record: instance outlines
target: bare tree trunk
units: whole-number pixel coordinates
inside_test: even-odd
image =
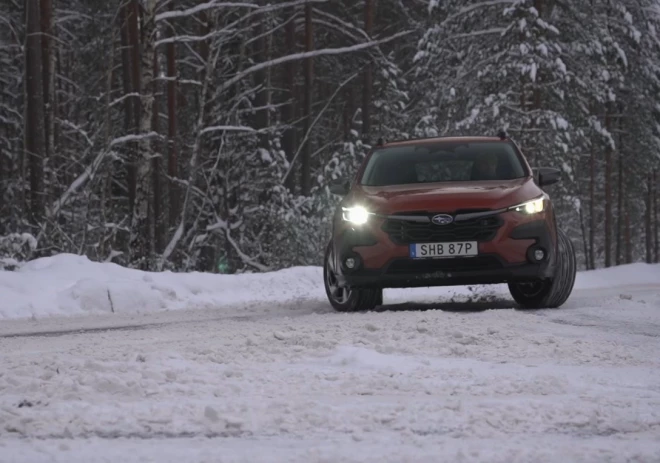
[[[162,212],[163,197],[161,177],[162,152],[161,145],[157,140],[152,143],[153,153],[152,161],[153,205],[153,215],[155,251],[160,254],[164,248],[165,229],[164,225],[165,221]],[[160,73],[160,69],[157,52],[154,48],[152,83],[152,100],[153,104],[151,125],[151,130],[156,133],[159,133],[159,108],[157,96],[158,90],[158,82],[157,77]]]
[[[60,81],[64,79],[57,79],[57,75],[63,76],[62,65],[62,53],[60,47],[55,47],[54,53],[54,76],[52,80],[53,82],[53,101],[55,106],[52,113],[53,117],[63,119],[65,118],[60,96],[64,91],[65,87]],[[60,138],[59,131],[55,125],[53,137],[53,145],[58,147]]]
[[[132,103],[132,114],[133,126],[131,132],[137,135],[140,131],[141,117],[140,106],[141,74],[140,55],[140,42],[139,25],[140,7],[139,0],[131,0],[128,6],[128,32],[129,48],[131,85],[132,93],[138,94],[129,99]],[[133,216],[133,210],[135,206],[137,182],[137,166],[140,148],[139,142],[135,142],[129,152],[128,164],[129,168],[128,184],[129,194],[129,201],[130,215]]]
[[[54,155],[54,137],[55,107],[54,102],[55,90],[54,86],[55,56],[53,49],[54,42],[52,38],[54,33],[52,22],[52,0],[40,0],[41,12],[42,52],[42,62],[44,109],[45,149],[44,169],[46,178],[52,180],[54,164],[50,158]],[[45,187],[46,198],[51,193],[49,188]],[[56,182],[49,182],[54,186]]]
[[[150,139],[146,136],[152,129],[154,71],[155,11],[156,0],[147,0],[144,14],[143,33],[144,41],[142,45],[140,100],[142,104],[140,115],[140,132],[141,136],[138,141],[140,150],[137,168],[135,206],[132,216],[131,229],[131,261],[135,267],[147,270],[152,268],[154,224],[149,215],[152,160],[153,148]]]
[[[612,164],[611,166],[612,151],[611,145],[607,142],[605,149],[605,177],[604,181],[605,185],[605,212],[604,227],[605,241],[604,245],[605,259],[605,267],[607,268],[612,265],[611,253],[611,242],[612,212],[611,176]],[[606,106],[605,123],[605,127],[608,132],[611,133],[611,106],[609,101]]]
[[[175,47],[175,43],[171,42],[166,45],[167,65],[167,95],[168,117],[168,175],[170,179],[168,191],[169,191],[169,227],[175,226],[178,217],[180,213],[180,189],[177,183],[178,173],[178,153],[177,130],[177,73]],[[166,27],[168,37],[174,37],[173,25],[169,24]],[[170,2],[170,9],[174,9],[174,2]]]
[[[122,70],[122,82],[124,98],[123,104],[124,110],[124,122],[123,129],[125,134],[132,133],[134,125],[133,100],[127,96],[134,91],[133,86],[131,68],[131,54],[130,49],[131,43],[129,31],[129,20],[131,13],[130,4],[124,4],[120,11],[120,26]],[[129,211],[132,211],[134,200],[135,171],[132,161],[136,156],[134,144],[126,144],[120,148],[124,156],[124,169],[127,186],[128,194]],[[112,188],[112,194],[118,196],[124,194],[120,188]],[[117,181],[124,176],[117,174]],[[119,173],[119,165],[117,165],[117,170]]]
[[[629,201],[626,201],[626,207],[625,216],[626,226],[625,230],[626,236],[626,263],[629,264],[633,262],[632,249],[631,231],[630,220],[630,206]]]
[[[40,0],[26,0],[26,33],[25,56],[25,82],[26,100],[25,137],[25,157],[29,160],[30,182],[30,209],[32,223],[36,225],[42,221],[45,210],[44,185],[44,161],[46,154],[45,124],[44,117],[44,97],[42,65],[42,46],[40,14]]]
[[[534,112],[542,109],[541,93],[539,89],[540,82],[543,76],[539,73],[536,78],[536,81],[531,83],[532,89],[528,104]],[[539,161],[539,155],[540,151],[536,137],[532,137],[527,134],[524,139],[529,151],[529,147],[534,147],[531,151],[531,164],[536,166]],[[531,118],[529,125],[530,133],[533,133],[533,130],[537,129],[538,125],[536,118]]]
[[[215,270],[215,265],[216,261],[215,250],[212,242],[207,240],[199,246],[199,255],[193,268],[198,271],[206,272]],[[203,19],[200,25],[201,35],[207,36],[213,29],[213,14],[202,14]],[[211,38],[200,42],[200,55],[205,63],[209,61],[209,56],[213,43]],[[205,229],[209,224],[209,217],[205,215],[195,221],[196,225],[200,229]],[[197,155],[200,157],[200,164],[204,163],[207,157],[201,153],[209,152],[206,148],[202,148],[208,143],[202,141],[201,148],[202,152]],[[214,178],[213,184],[219,186],[220,179]],[[221,201],[226,202],[226,194],[224,194]],[[226,172],[228,170],[220,168],[220,171]],[[201,99],[200,104],[206,104]],[[207,108],[204,113],[211,110]],[[241,40],[241,44],[245,43]]]
[[[11,178],[9,173],[11,170],[11,164],[9,158],[5,156],[2,150],[0,150],[0,199],[4,198],[7,192],[8,187],[5,179]],[[10,130],[8,123],[7,125],[0,127],[0,136],[4,136],[5,138],[9,138]],[[5,211],[6,204],[3,200],[0,204],[0,215],[5,216],[6,212]],[[5,234],[4,224],[0,223],[0,235]]]
[[[255,121],[254,125],[256,129],[263,129],[267,128],[268,120],[268,110],[266,107],[268,99],[267,70],[262,69],[254,73],[254,84],[257,91],[255,98],[255,105],[258,108],[255,113]],[[263,34],[264,30],[263,23],[265,18],[259,15],[255,15],[254,19],[255,23],[255,35],[259,38],[253,42],[253,54],[255,63],[265,62],[267,38]],[[268,149],[268,138],[267,134],[262,132],[258,134],[258,146],[264,149]]]
[[[192,190],[196,179],[202,142],[199,130],[195,133],[195,138],[191,153],[190,168],[187,174],[186,190],[182,202],[179,222],[173,236],[168,244],[159,260],[157,268],[161,271],[183,237],[187,228],[189,212],[189,206],[192,201]],[[206,103],[209,97],[210,75],[216,68],[219,52],[218,50],[214,50],[212,60],[209,55],[210,47],[208,47],[205,59],[205,69],[203,73],[202,87],[199,96],[199,101],[198,106],[200,109],[196,116],[196,121],[195,125],[198,129],[202,127],[206,118]]]
[[[284,123],[288,125],[283,136],[283,145],[288,161],[292,163],[296,150],[296,129],[294,124],[295,120],[296,107],[295,70],[295,61],[290,61],[284,64],[284,75],[285,87],[288,91],[285,97],[289,103],[282,106],[282,118]],[[295,8],[290,8],[285,11],[285,17],[289,20],[285,26],[285,47],[288,53],[293,53],[296,48],[296,39]],[[287,178],[285,184],[289,191],[294,191],[295,187],[295,171],[292,169]]]
[[[61,47],[56,50],[58,50],[58,58],[57,62],[58,70],[58,74],[63,76],[64,79],[58,79],[57,82],[59,88],[58,90],[66,96],[58,108],[62,119],[69,117],[70,110],[69,85],[68,79],[70,75],[70,67],[68,61],[69,52],[64,51]],[[119,12],[122,13],[123,9]]]
[[[98,246],[97,257],[104,260],[108,254],[108,244],[109,240],[108,233],[108,228],[104,225],[111,221],[108,219],[109,213],[108,209],[111,209],[112,201],[111,201],[114,167],[111,163],[102,175],[101,185],[100,210],[99,212],[102,225],[102,231]],[[111,99],[114,79],[115,57],[115,52],[116,48],[115,37],[116,32],[113,29],[112,36],[112,49],[110,58],[106,63],[105,112],[105,143],[109,144],[111,140],[113,127],[112,120]],[[109,235],[112,236],[112,231]]]
[[[646,258],[646,263],[652,263],[653,259],[652,250],[653,250],[652,227],[652,218],[653,188],[653,179],[652,174],[647,174],[647,191],[645,204],[646,208],[645,213],[645,236]]]
[[[304,141],[305,144],[302,159],[302,177],[301,182],[303,195],[309,195],[311,191],[311,137],[307,135],[311,127],[313,84],[313,58],[306,58],[304,61],[305,99],[304,119],[304,127],[303,134],[306,138]],[[313,36],[312,11],[312,3],[305,3],[305,51],[312,51],[314,47]]]
[[[349,87],[344,91],[345,99],[344,97],[343,120],[343,140],[346,142],[350,140],[352,125],[351,121],[352,115],[352,104],[350,92]]]
[[[660,241],[659,230],[660,226],[658,222],[658,179],[658,172],[656,168],[653,173],[653,202],[654,220],[654,224],[655,252],[655,262],[658,263],[660,262]]]
[[[590,182],[589,221],[589,264],[588,268],[592,270],[596,268],[595,259],[595,231],[596,227],[595,206],[595,180],[596,171],[595,150],[592,135],[591,139],[590,154]]]
[[[621,265],[623,257],[623,247],[622,243],[623,239],[623,235],[624,213],[623,208],[624,186],[624,172],[622,142],[622,135],[620,132],[619,137],[618,164],[617,212],[617,225],[616,248],[616,266]],[[620,129],[622,128],[620,123]]]
[[[363,79],[364,91],[363,89],[362,112],[362,137],[368,144],[371,130],[371,110],[373,87],[373,67],[370,57],[365,69]],[[373,0],[365,0],[364,13],[365,33],[371,38],[373,31],[373,22],[374,10]]]
[[[211,30],[211,18],[206,13],[206,11],[202,11],[200,14],[199,35],[207,37]],[[212,45],[211,39],[207,38],[206,40],[201,40],[198,45],[199,53],[203,63],[207,63],[210,57],[211,43]],[[207,108],[197,107],[195,112],[207,114]],[[206,79],[206,67],[204,67],[201,72],[201,79]],[[200,104],[203,102],[207,104],[206,100],[199,100],[195,103]],[[184,166],[188,163],[183,163],[182,166]]]
[[[270,109],[272,105],[274,92],[273,91],[273,74],[274,70],[272,67],[268,67],[266,71],[266,80],[265,97],[267,109],[265,109],[265,128],[271,128],[273,115]],[[270,32],[264,39],[264,53],[265,61],[268,62],[273,58],[273,44],[274,36]],[[268,142],[270,135],[266,132],[266,142]],[[270,27],[269,23],[268,27]]]
[[[654,169],[653,174],[653,193],[652,202],[654,218],[653,233],[655,243],[654,244],[654,260],[656,263],[660,263],[660,238],[659,234],[660,230],[660,225],[658,222],[659,218],[658,203],[658,181],[660,180],[657,169]]]
[[[200,31],[201,35],[207,35],[210,31],[210,20],[205,11],[200,12]],[[210,48],[210,39],[206,39],[199,42],[199,52],[204,62],[207,62],[209,58]]]

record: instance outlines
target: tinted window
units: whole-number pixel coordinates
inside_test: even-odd
[[[525,177],[525,171],[512,145],[508,143],[494,142],[451,143],[444,142],[436,144],[422,144],[379,149],[373,153],[362,176],[361,183],[368,186],[379,186],[421,183],[474,181],[485,180],[505,180]]]

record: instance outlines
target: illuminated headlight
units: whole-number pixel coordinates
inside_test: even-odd
[[[365,224],[368,220],[369,213],[364,207],[358,206],[354,206],[356,207],[342,208],[343,214],[343,219],[356,225],[360,225]]]
[[[514,210],[518,212],[530,215],[533,214],[538,213],[543,211],[545,207],[545,198],[543,197],[530,201],[526,202],[516,206],[509,208],[509,210]]]

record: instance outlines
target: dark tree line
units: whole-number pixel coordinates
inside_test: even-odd
[[[328,218],[337,199],[327,192],[328,180],[352,174],[375,139],[460,134],[494,134],[503,127],[520,143],[533,164],[562,167],[565,180],[551,191],[559,206],[562,223],[578,247],[583,265],[588,268],[659,259],[660,73],[660,11],[653,0],[562,2],[554,0],[483,1],[303,0],[237,2],[178,0],[0,0],[0,234],[2,243],[26,241],[29,257],[68,251],[146,269],[261,271],[293,265],[317,264],[329,231]]]

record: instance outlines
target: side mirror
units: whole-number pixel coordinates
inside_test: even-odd
[[[541,187],[554,184],[560,181],[561,177],[561,170],[554,168],[542,167],[537,169],[536,170],[538,183]]]
[[[329,189],[331,193],[342,196],[347,195],[350,190],[350,182],[342,180],[338,180],[333,182],[329,185]]]

